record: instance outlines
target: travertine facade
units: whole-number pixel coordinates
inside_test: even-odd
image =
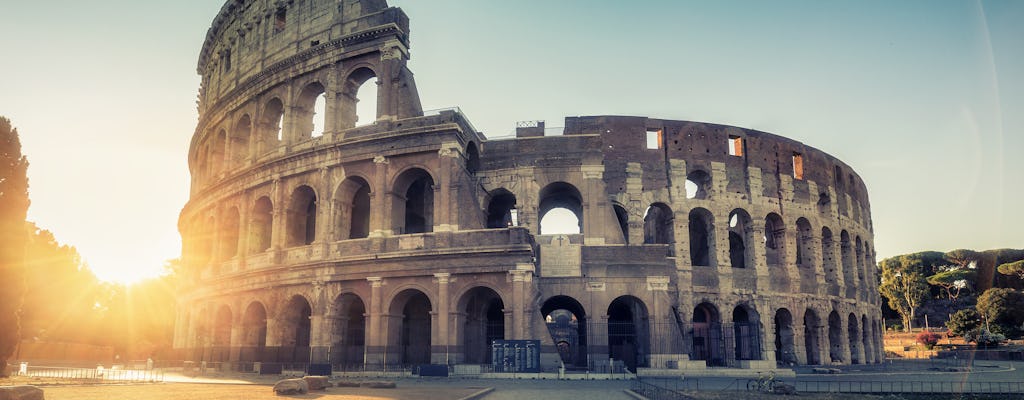
[[[187,286],[182,291],[174,345],[185,359],[248,369],[253,362],[330,363],[339,368],[426,364],[489,364],[492,339],[540,339],[543,367],[605,368],[610,362],[630,368],[769,368],[777,364],[873,363],[883,358],[869,202],[864,184],[848,165],[815,148],[769,133],[706,123],[612,116],[566,118],[562,135],[544,136],[543,122],[520,124],[515,140],[486,140],[457,109],[424,114],[408,67],[409,21],[404,13],[380,0],[229,0],[214,21],[200,55],[200,116],[189,154],[193,193],[180,218]],[[359,87],[376,82],[376,120],[356,127]],[[579,233],[543,233],[540,222],[549,211],[566,213],[578,222]],[[318,97],[326,111],[313,113]]]

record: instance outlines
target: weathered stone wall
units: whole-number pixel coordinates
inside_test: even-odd
[[[791,363],[807,364],[880,362],[882,356],[873,236],[866,186],[848,165],[812,147],[773,134],[714,124],[621,116],[567,117],[563,136],[543,136],[543,125],[521,128],[516,139],[489,141],[456,109],[424,115],[408,68],[408,17],[383,1],[228,1],[213,23],[200,57],[200,116],[188,158],[193,180],[191,197],[180,216],[186,284],[181,293],[174,343],[183,358],[246,368],[252,362],[323,363],[349,367],[435,363],[489,364],[492,339],[541,339],[543,368],[571,365],[598,371],[612,358],[629,368],[695,368],[714,365],[756,369]],[[376,121],[357,127],[358,87],[378,80],[377,106]],[[541,223],[548,211],[564,209],[579,221],[576,233],[542,232]],[[313,101],[322,94],[326,105],[322,133],[313,132]]]

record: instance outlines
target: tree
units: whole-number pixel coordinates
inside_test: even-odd
[[[6,117],[0,117],[0,245],[0,303],[0,377],[7,377],[7,361],[13,354],[20,340],[20,327],[19,316],[24,294],[24,279],[22,274],[25,248],[28,234],[25,228],[26,213],[29,205],[27,172],[28,162],[21,152],[20,140],[17,132]]]
[[[976,251],[967,249],[955,249],[944,254],[945,259],[963,269],[969,268],[972,263],[976,263],[981,254]]]
[[[1020,279],[1024,280],[1024,260],[1019,260],[1019,261],[1007,263],[1002,264],[997,267],[998,272],[1005,275],[1009,275],[1014,276]]]
[[[967,269],[960,267],[953,266],[948,269],[927,277],[927,283],[931,285],[942,287],[946,292],[949,300],[954,301],[959,297],[961,290],[968,288],[976,273],[974,270]]]
[[[887,298],[889,306],[900,314],[903,321],[904,329],[909,332],[911,328],[911,323],[915,316],[916,310],[928,296],[928,286],[926,282],[924,273],[926,266],[921,252],[884,259],[881,263],[882,271],[881,283],[878,291]]]
[[[949,330],[949,334],[952,336],[962,336],[971,331],[980,327],[981,326],[980,315],[973,309],[962,309],[952,314],[948,322],[946,322],[946,326]]]
[[[987,323],[987,329],[1012,336],[1017,334],[1024,320],[1024,294],[1013,289],[1001,288],[994,288],[986,291],[979,296],[976,308],[978,312]]]

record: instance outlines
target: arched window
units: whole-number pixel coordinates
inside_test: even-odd
[[[487,211],[487,228],[504,228],[514,226],[513,210],[515,210],[516,203],[516,199],[514,195],[505,189],[498,189],[491,193],[491,198],[488,204]]]
[[[276,97],[268,101],[263,111],[261,120],[260,137],[262,142],[262,152],[265,153],[276,149],[283,138],[282,130],[284,114],[284,107],[282,101]]]
[[[432,232],[434,221],[434,180],[426,170],[414,168],[404,172],[397,178],[393,187],[393,193],[397,196],[401,196],[394,201],[395,211],[394,231],[400,234],[406,234]]]
[[[373,70],[363,67],[352,72],[345,81],[343,89],[343,102],[341,106],[341,128],[349,128],[374,123],[379,116],[377,107],[378,101],[378,83],[376,74]]]
[[[577,234],[583,232],[583,211],[581,194],[573,185],[563,182],[554,182],[541,189],[539,206],[540,228],[540,234]]]
[[[232,131],[230,142],[231,160],[232,167],[237,167],[243,165],[246,159],[249,155],[249,144],[252,127],[251,120],[248,114],[244,114],[238,121]]]
[[[729,218],[729,253],[731,266],[734,268],[745,268],[754,266],[755,262],[751,245],[754,239],[753,224],[751,217],[744,209],[736,209],[731,212]]]
[[[762,358],[759,317],[754,309],[743,305],[739,305],[733,309],[733,323],[735,343],[735,358],[738,360],[758,360]]]
[[[326,114],[325,89],[323,85],[318,82],[313,82],[308,85],[302,90],[297,99],[295,108],[293,109],[296,114],[298,134],[299,139],[305,139],[322,136],[325,130]]]
[[[303,185],[295,189],[292,193],[289,203],[288,209],[289,245],[293,246],[308,245],[314,242],[316,238],[316,229],[317,197],[313,189],[308,186]]]
[[[237,208],[231,207],[225,214],[220,228],[221,234],[220,248],[218,252],[219,261],[227,260],[237,255],[238,251],[239,227],[239,213]]]
[[[271,238],[273,219],[273,207],[269,198],[265,196],[258,198],[252,210],[252,214],[250,226],[250,253],[257,253],[265,251],[269,249],[271,245]]]
[[[471,174],[475,174],[480,167],[479,152],[476,143],[470,141],[466,148],[466,164],[465,164],[467,171]]]
[[[771,213],[766,217],[765,224],[765,235],[764,239],[765,245],[766,263],[770,266],[782,266],[785,260],[785,235],[786,229],[781,217],[777,214]]]
[[[628,214],[626,210],[622,205],[618,204],[613,204],[613,207],[616,217],[618,223],[623,236],[623,243],[629,244],[629,235]]]
[[[712,214],[708,210],[701,208],[696,208],[690,211],[688,228],[689,232],[691,265],[696,266],[715,266],[714,249],[714,241],[713,218]]]
[[[806,218],[801,217],[796,221],[797,229],[797,265],[804,267],[812,267],[814,264],[812,260],[813,249],[812,244],[813,235],[811,226],[809,222]]]
[[[706,172],[702,170],[694,170],[688,174],[685,185],[686,195],[687,199],[704,199],[708,197],[711,187],[711,176]]]
[[[352,176],[345,179],[335,192],[334,200],[336,205],[338,236],[338,240],[362,238],[368,237],[371,213],[370,202],[370,186],[362,177]]]
[[[674,231],[673,226],[674,220],[674,216],[670,208],[663,203],[655,203],[647,208],[644,219],[644,244],[670,244],[674,242]]]

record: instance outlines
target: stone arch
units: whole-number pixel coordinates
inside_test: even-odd
[[[871,363],[876,362],[875,358],[874,347],[871,339],[872,337],[872,328],[866,314],[862,314],[860,321],[861,333],[861,345],[863,346],[865,357],[864,363]]]
[[[582,196],[577,188],[571,184],[564,182],[553,182],[544,187],[539,194],[538,216],[540,223],[540,234],[561,233],[582,233],[584,224],[583,211],[583,200]],[[564,209],[571,213],[576,217],[578,229],[574,232],[571,228],[567,231],[559,231],[551,232],[555,226],[547,226],[555,223],[546,218],[549,212],[558,209]]]
[[[629,370],[635,373],[638,367],[649,367],[650,343],[650,328],[648,324],[648,313],[647,308],[643,301],[636,297],[627,295],[615,298],[610,304],[607,310],[608,323],[607,330],[609,353],[609,358],[622,361]]]
[[[479,169],[480,165],[479,154],[479,150],[477,144],[471,141],[466,145],[465,162],[465,167],[468,173],[475,174]]]
[[[544,301],[541,308],[541,312],[544,317],[546,325],[562,361],[566,366],[573,366],[586,367],[588,359],[587,340],[587,315],[582,305],[574,298],[563,295],[559,295],[548,298]]]
[[[733,268],[745,268],[752,267],[756,265],[753,248],[754,238],[754,228],[752,218],[744,209],[738,208],[731,211],[729,218],[729,249],[730,263]]]
[[[861,358],[860,335],[858,327],[858,321],[856,316],[853,312],[848,315],[848,321],[847,330],[850,352],[850,364],[859,364],[863,362]]]
[[[341,129],[374,123],[380,117],[379,96],[378,88],[379,82],[370,80],[379,76],[370,66],[360,66],[351,71],[345,79],[342,87],[341,122]],[[369,121],[359,121],[359,114],[365,115],[370,114],[374,115],[373,120]],[[372,98],[363,98],[368,96],[367,90],[374,92]],[[362,108],[368,108],[373,110],[366,110]]]
[[[288,246],[299,246],[312,244],[316,239],[316,223],[318,202],[316,193],[309,185],[301,185],[293,190],[289,200],[286,219],[288,230]]]
[[[282,101],[278,97],[273,97],[265,103],[260,119],[259,136],[262,145],[261,147],[263,154],[277,148],[283,138],[283,132],[284,106]]]
[[[784,366],[791,366],[797,364],[798,360],[796,355],[795,338],[795,332],[793,324],[793,317],[789,310],[785,308],[780,308],[776,310],[774,318],[775,350],[776,357],[775,358],[778,363]]]
[[[238,254],[239,242],[240,220],[239,212],[237,207],[229,207],[225,213],[223,219],[219,227],[220,233],[220,249],[217,251],[219,260],[222,261],[230,259]]]
[[[369,236],[371,215],[371,188],[367,180],[360,176],[348,176],[336,189],[333,198],[335,206],[335,226],[337,227],[336,238],[338,240],[365,238]]]
[[[489,193],[489,199],[487,207],[487,228],[506,228],[514,225],[514,221],[518,216],[517,214],[515,219],[512,212],[516,210],[517,201],[514,194],[503,188],[499,188]]]
[[[252,214],[250,218],[249,240],[250,253],[259,253],[270,249],[271,243],[273,220],[273,206],[269,196],[261,196],[254,202],[252,210]]]
[[[644,244],[672,244],[674,241],[674,214],[669,206],[661,202],[657,202],[652,204],[647,208],[644,219]]]
[[[710,174],[703,170],[695,169],[687,174],[685,185],[686,195],[687,199],[704,199],[708,198],[711,191],[711,184],[712,180]]]
[[[260,361],[263,350],[267,344],[267,314],[266,309],[262,303],[258,301],[252,301],[247,307],[243,315],[242,324],[242,337],[240,356],[240,361]]]
[[[820,354],[821,339],[821,322],[815,311],[811,308],[807,308],[803,317],[804,343],[807,365],[816,365],[821,364]]]
[[[389,363],[396,363],[404,365],[429,364],[431,360],[431,350],[433,327],[431,315],[433,310],[430,299],[424,292],[414,288],[406,288],[395,295],[390,304],[389,310],[387,334],[388,342],[387,359]]]
[[[755,308],[748,304],[739,304],[733,309],[732,316],[735,360],[759,360],[763,359],[763,355],[761,345],[761,330],[760,317]]]
[[[399,234],[406,234],[432,232],[434,223],[434,179],[428,171],[414,166],[404,171],[397,176],[392,186],[392,195],[395,196],[393,203],[393,231]]]
[[[250,114],[243,114],[235,124],[230,136],[231,164],[234,168],[244,164],[249,154],[250,148],[250,138],[252,131],[252,124]]]
[[[781,217],[775,213],[769,213],[765,219],[765,235],[764,239],[766,264],[771,267],[774,266],[784,266],[786,253],[785,244],[786,227]]]
[[[860,236],[856,236],[854,241],[855,257],[855,268],[860,287],[861,285],[862,287],[865,279],[866,272],[865,263],[865,256],[863,243]]]
[[[832,363],[840,363],[844,362],[845,358],[842,345],[842,322],[838,312],[834,310],[829,313],[828,320],[829,355]]]
[[[796,247],[797,265],[804,268],[810,268],[814,266],[813,258],[814,250],[812,245],[813,241],[813,231],[810,223],[805,217],[799,217],[796,222],[797,234]]]
[[[322,136],[325,130],[326,125],[326,112],[322,115],[317,116],[315,112],[316,108],[321,107],[325,107],[326,98],[325,97],[326,90],[323,84],[317,81],[314,81],[304,86],[295,100],[295,106],[291,109],[294,114],[295,127],[297,130],[295,137],[299,139],[308,139],[314,137]]]
[[[692,346],[690,358],[694,360],[705,360],[708,365],[725,366],[725,359],[724,343],[722,336],[721,318],[718,309],[712,303],[702,302],[694,308],[692,320]]]
[[[342,293],[335,298],[333,305],[332,339],[331,363],[335,365],[348,366],[355,366],[363,363],[364,358],[365,344],[366,321],[365,316],[367,311],[364,302],[356,293]]]
[[[491,345],[492,341],[505,339],[505,318],[504,311],[505,305],[499,293],[491,288],[484,286],[476,286],[463,293],[458,303],[458,310],[465,313],[462,328],[462,341],[464,352],[465,362],[471,364],[488,364],[492,363]]]
[[[308,357],[309,353],[308,348],[311,342],[311,324],[312,308],[311,304],[305,296],[301,295],[293,295],[284,306],[277,318],[277,320],[280,325],[280,336],[281,346],[285,354],[290,353],[301,358],[303,356]]]
[[[689,244],[691,265],[696,266],[717,266],[715,242],[714,219],[713,214],[705,208],[695,208],[690,210],[688,220]]]
[[[623,243],[629,244],[629,228],[628,213],[623,205],[617,203],[613,203],[613,209],[621,232],[623,236]]]

